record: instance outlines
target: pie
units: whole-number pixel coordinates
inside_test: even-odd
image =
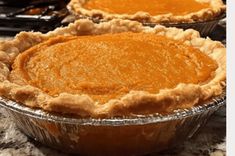
[[[201,21],[206,21],[214,19],[219,16],[220,16],[225,12],[226,6],[224,5],[222,0],[71,0],[68,5],[68,9],[73,13],[77,15],[80,15],[94,19],[105,20],[105,21],[113,19],[124,19],[135,20],[143,23],[147,22],[148,23],[189,23]]]
[[[84,19],[75,22],[66,27],[57,29],[46,34],[35,32],[22,32],[16,36],[13,40],[0,42],[0,95],[18,102],[30,107],[42,109],[46,111],[64,114],[71,114],[83,117],[105,118],[109,117],[142,115],[159,113],[164,114],[170,113],[178,109],[190,108],[216,96],[221,95],[225,86],[226,70],[226,60],[225,47],[219,42],[201,38],[198,32],[191,29],[185,30],[174,28],[167,28],[163,26],[157,26],[153,28],[147,27],[143,27],[141,23],[133,21],[116,19],[98,24],[93,23],[90,20]]]

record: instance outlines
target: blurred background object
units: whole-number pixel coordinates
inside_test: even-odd
[[[64,0],[9,0],[0,0],[0,35],[14,35],[19,32],[22,31],[36,31],[47,32],[56,28],[57,27],[62,26],[62,22],[61,22],[68,14],[68,12],[66,8],[68,1]]]

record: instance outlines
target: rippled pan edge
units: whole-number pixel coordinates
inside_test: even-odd
[[[8,113],[13,119],[20,130],[30,137],[50,147],[70,153],[78,153],[82,155],[142,155],[160,151],[171,147],[177,144],[181,144],[186,139],[191,137],[201,126],[205,124],[208,119],[217,109],[225,104],[226,100],[225,93],[219,97],[213,99],[204,105],[193,107],[192,109],[178,110],[171,114],[163,116],[158,114],[145,116],[141,116],[129,118],[125,117],[121,118],[97,119],[84,119],[70,118],[53,115],[50,114],[41,110],[35,110],[24,106],[13,101],[0,98],[0,105],[3,106]]]
[[[193,29],[199,31],[200,35],[203,37],[205,37],[211,34],[212,33],[219,22],[221,20],[225,18],[226,16],[225,12],[224,14],[223,14],[212,20],[199,22],[188,23],[170,24],[163,24],[165,23],[161,24],[167,27],[175,27],[185,29],[183,30],[189,29]],[[151,23],[144,23],[143,25],[153,27],[157,24]]]

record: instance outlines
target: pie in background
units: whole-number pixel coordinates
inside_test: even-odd
[[[176,24],[181,23],[188,23],[204,21],[212,20],[220,16],[225,12],[226,8],[222,0],[71,0],[68,5],[68,9],[74,14],[96,19],[104,20],[105,21],[113,19],[125,19],[138,21],[144,23],[159,23],[163,24],[170,23]]]

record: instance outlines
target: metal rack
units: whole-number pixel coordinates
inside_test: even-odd
[[[68,12],[66,8],[66,3],[65,1],[57,0],[33,0],[29,2],[28,1],[28,0],[21,1],[21,5],[17,5],[18,2],[13,3],[13,0],[3,1],[0,0],[0,35],[14,35],[19,32],[22,31],[39,31],[44,32],[44,33],[54,29],[62,25],[61,21],[68,15]]]

